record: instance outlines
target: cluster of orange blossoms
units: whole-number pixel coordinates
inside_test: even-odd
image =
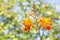
[[[39,29],[42,27],[44,27],[44,29],[49,30],[51,29],[51,26],[50,26],[52,23],[50,18],[47,18],[43,17],[39,19],[37,19],[37,21],[39,24],[38,30]]]
[[[52,23],[50,18],[47,18],[43,17],[38,19],[35,21],[39,24],[38,28],[40,31],[40,28],[44,27],[45,30],[50,30],[51,28],[51,26],[50,26]],[[24,28],[25,31],[30,31],[30,28],[33,27],[33,24],[31,19],[30,18],[29,16],[27,20],[23,20],[23,23],[25,27]]]
[[[30,31],[30,28],[33,27],[32,21],[29,16],[27,20],[23,20],[23,23],[25,27],[24,28],[25,31]]]

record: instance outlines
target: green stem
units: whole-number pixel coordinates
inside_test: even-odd
[[[39,33],[40,40],[42,40],[42,36],[40,36],[40,30]]]

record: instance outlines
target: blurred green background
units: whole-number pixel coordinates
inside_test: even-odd
[[[0,40],[60,40],[60,0],[0,0]],[[33,21],[35,27],[36,27],[36,28],[35,28],[31,28],[30,32],[24,31],[23,32],[24,25],[22,24],[22,20],[27,19],[27,18],[30,13],[31,13],[37,16],[37,18],[42,16],[51,18],[54,23],[52,26],[52,29],[51,30],[47,30],[41,29],[39,30],[35,29],[37,28],[37,26],[36,22],[35,21],[36,18],[31,17],[31,18]]]

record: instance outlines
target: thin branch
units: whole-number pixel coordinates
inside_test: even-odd
[[[44,37],[40,35],[40,31],[39,29],[39,34],[40,40],[44,40],[41,38]]]
[[[54,19],[59,20],[60,20],[60,17],[58,17]]]

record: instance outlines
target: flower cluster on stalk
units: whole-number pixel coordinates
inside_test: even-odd
[[[43,17],[37,19],[36,22],[36,24],[37,22],[39,26],[37,27],[39,31],[42,27],[46,30],[50,30],[52,28],[51,24],[52,26],[52,22],[50,18],[47,18],[43,16]],[[29,19],[23,20],[23,25],[25,26],[24,29],[26,31],[30,31],[30,28],[34,26],[33,25],[31,18],[30,20],[30,17],[27,18]]]

